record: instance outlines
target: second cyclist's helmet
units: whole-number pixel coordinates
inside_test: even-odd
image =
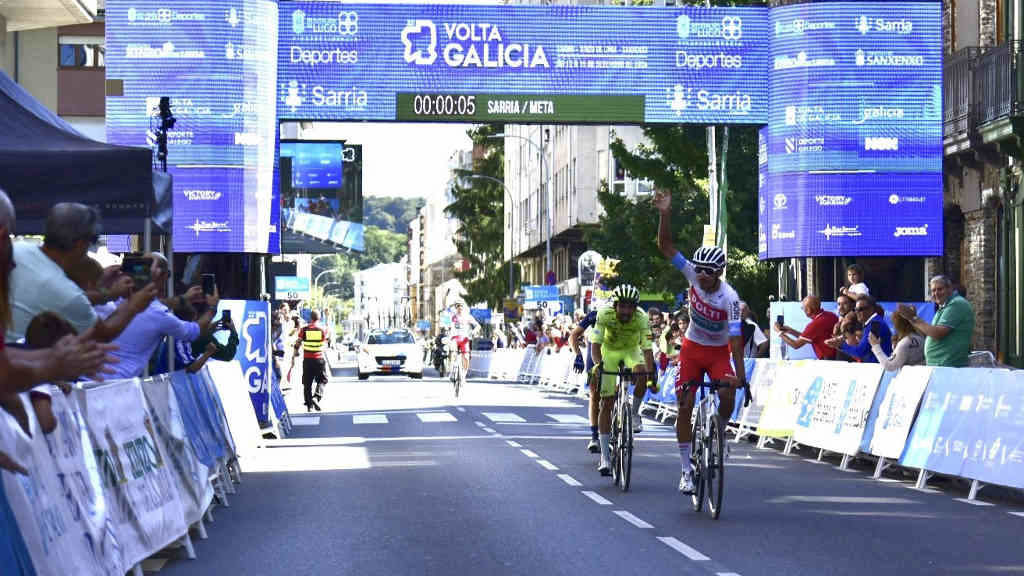
[[[692,261],[695,266],[703,266],[719,270],[725,269],[726,261],[726,257],[724,252],[719,246],[704,246],[697,249],[693,256]]]
[[[637,304],[639,300],[639,293],[638,289],[631,285],[627,284],[622,284],[615,288],[613,295],[613,303],[616,303],[620,301],[632,302],[633,304]]]

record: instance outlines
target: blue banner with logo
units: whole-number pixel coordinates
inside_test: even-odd
[[[557,286],[541,285],[527,285],[522,287],[525,302],[555,301],[559,300],[559,289]]]
[[[1024,487],[1024,373],[1005,370],[970,368],[934,368],[900,464],[906,466],[1018,488]]]
[[[230,310],[233,321],[239,332],[240,341],[235,358],[240,364],[244,378],[244,383],[247,387],[259,422],[264,423],[269,422],[270,382],[270,303],[262,301],[220,300],[220,312]]]

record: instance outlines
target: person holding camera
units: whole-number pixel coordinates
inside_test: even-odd
[[[219,296],[215,286],[212,294],[204,296],[207,307],[195,322],[181,320],[161,300],[154,300],[142,313],[138,314],[114,342],[120,347],[111,354],[121,361],[113,366],[115,377],[128,378],[141,376],[151,357],[165,337],[170,336],[177,341],[192,342],[202,334],[207,334],[217,327],[212,321],[219,302]],[[150,280],[158,286],[166,286],[170,268],[166,259],[160,252],[152,252],[142,258],[150,264]],[[184,300],[195,297],[196,289],[191,289],[180,299]],[[97,312],[102,316],[106,310],[101,306]],[[197,292],[202,293],[201,287]]]
[[[892,332],[884,320],[884,313],[877,304],[874,298],[869,295],[863,295],[856,300],[854,311],[858,321],[863,325],[863,332],[858,342],[853,344],[841,337],[830,340],[828,344],[863,362],[868,363],[878,363],[870,338],[872,334],[877,338],[879,345],[885,356],[892,354]]]

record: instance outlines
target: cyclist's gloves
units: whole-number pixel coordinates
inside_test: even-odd
[[[583,357],[581,353],[577,354],[574,363],[573,368],[576,373],[579,374],[583,373],[585,369],[585,365]]]

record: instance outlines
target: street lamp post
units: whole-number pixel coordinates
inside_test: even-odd
[[[312,288],[315,291],[319,278],[328,273],[336,273],[336,269],[327,269],[318,274],[314,279]]]
[[[509,272],[509,297],[511,298],[514,293],[513,270],[514,258],[515,254],[514,247],[515,234],[514,219],[515,206],[509,189],[502,180],[487,175],[477,174],[471,174],[468,178],[475,179],[480,179],[495,182],[501,185],[504,189],[510,205],[510,249]]]
[[[499,133],[486,137],[490,139],[504,138],[508,137],[520,139],[528,143],[537,150],[541,159],[542,171],[547,173],[547,179],[545,184],[547,199],[547,220],[546,225],[547,229],[546,240],[545,278],[547,273],[551,268],[551,248],[550,244],[552,233],[552,222],[553,218],[552,209],[553,201],[550,188],[551,184],[551,172],[550,168],[547,164],[544,146],[536,144],[533,140],[522,135],[503,133]]]

